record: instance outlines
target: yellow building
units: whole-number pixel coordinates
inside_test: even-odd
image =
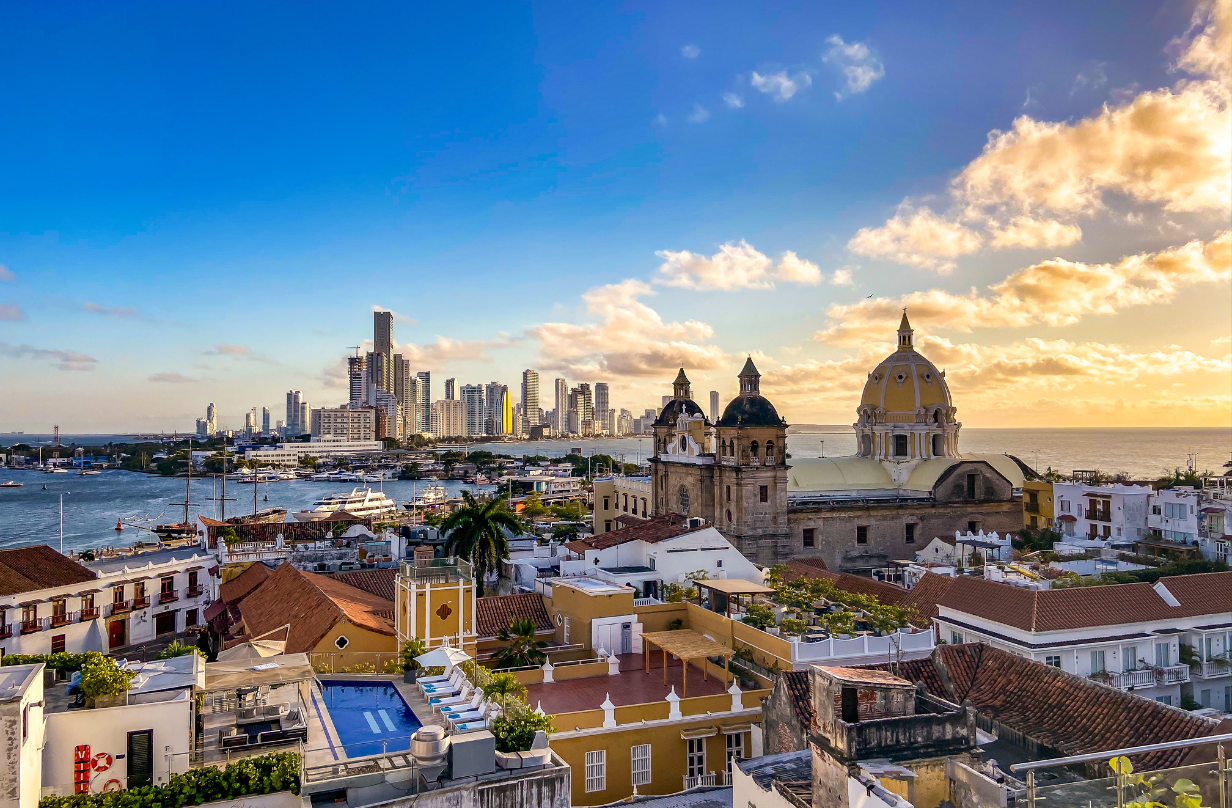
[[[429,648],[445,644],[461,648],[473,657],[476,652],[476,593],[471,565],[464,560],[455,558],[429,558],[401,562],[395,581],[394,629],[399,647],[410,638],[420,637]]]
[[[326,576],[299,570],[289,563],[284,563],[243,599],[238,606],[243,625],[242,639],[267,635],[285,626],[287,630],[285,653],[307,653],[314,665],[329,670],[360,664],[371,665],[380,671],[381,663],[396,658],[394,628],[389,613],[389,601]]]
[[[631,521],[648,519],[653,511],[653,495],[651,479],[647,477],[624,477],[615,476],[596,478],[593,483],[593,500],[592,529],[596,536],[628,525]]]
[[[1053,486],[1051,482],[1036,480],[1025,480],[1022,487],[1023,505],[1023,522],[1025,527],[1034,529],[1053,528],[1055,518],[1053,500]]]

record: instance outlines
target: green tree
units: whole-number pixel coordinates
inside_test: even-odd
[[[400,478],[404,480],[418,480],[422,478],[422,473],[419,463],[414,462],[403,465],[400,474]]]
[[[157,655],[156,659],[168,659],[177,657],[192,653],[199,652],[195,646],[182,644],[177,640],[173,640],[164,650]]]
[[[522,504],[521,514],[525,519],[532,520],[538,519],[548,514],[551,510],[542,502],[542,494],[535,492],[526,497]]]
[[[588,514],[585,504],[578,500],[572,500],[550,506],[550,510],[553,516],[559,520],[572,521],[584,521]]]
[[[774,613],[772,609],[766,606],[759,604],[753,604],[748,607],[745,615],[742,619],[743,623],[763,630],[775,625]]]
[[[121,669],[113,659],[96,652],[88,654],[82,669],[79,689],[88,701],[103,697],[120,695],[127,691],[136,672]]]
[[[332,459],[333,460],[335,467],[340,470],[350,470],[350,465],[349,460],[345,457],[339,456]]]
[[[318,457],[310,455],[304,455],[299,458],[299,467],[315,470],[318,468],[320,462]]]
[[[427,649],[425,641],[419,637],[414,637],[403,643],[399,655],[399,662],[402,670],[416,670],[422,666],[416,661],[416,657],[423,655]]]
[[[541,714],[530,709],[527,705],[518,698],[501,715],[493,721],[492,733],[495,737],[497,751],[505,753],[523,751],[529,751],[537,731],[542,731],[549,736],[554,732],[553,716]]]
[[[544,664],[547,658],[543,650],[548,644],[535,638],[535,624],[528,618],[517,618],[512,620],[508,628],[502,628],[498,633],[497,638],[506,644],[492,656],[496,668],[510,668]]]
[[[482,686],[482,691],[487,698],[494,700],[503,707],[507,704],[510,697],[524,695],[527,689],[512,673],[495,673],[487,683]]]
[[[506,531],[515,535],[521,534],[522,527],[518,519],[507,507],[508,495],[502,495],[485,500],[476,499],[470,492],[463,490],[463,506],[445,519],[440,528],[445,537],[445,552],[462,558],[473,563],[477,595],[482,597],[484,592],[484,578],[487,572],[498,569],[501,561],[510,557]]]
[[[393,450],[400,449],[401,445],[397,438],[387,437],[382,438],[383,445],[383,449],[388,450]]]

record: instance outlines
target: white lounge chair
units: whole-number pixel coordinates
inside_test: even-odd
[[[435,709],[440,709],[455,705],[460,705],[464,704],[471,699],[472,688],[466,684],[457,695],[451,696],[437,696],[429,699],[429,704]]]
[[[449,680],[457,669],[451,668],[446,670],[443,674],[431,676],[420,677],[415,680],[421,685],[428,684],[432,684]]]
[[[469,702],[449,704],[447,705],[443,702],[436,705],[441,711],[443,716],[459,713],[470,712],[478,710],[483,702],[483,695],[477,688]]]
[[[487,729],[490,727],[492,719],[496,714],[492,713],[490,718],[480,718],[452,725],[454,730],[459,733],[463,733]]]
[[[465,676],[460,670],[456,670],[454,675],[447,680],[442,682],[425,684],[421,684],[421,690],[425,695],[438,692],[444,690],[457,690],[461,682],[465,681]]]
[[[490,721],[499,715],[500,709],[494,705],[490,705],[487,710],[483,710],[446,717],[451,726],[460,731],[469,731],[486,727]]]

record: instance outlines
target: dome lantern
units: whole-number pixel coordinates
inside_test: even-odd
[[[673,383],[673,394],[676,399],[687,399],[691,398],[691,385],[686,375],[683,367],[681,367],[676,378]]]
[[[898,330],[898,350],[913,350],[913,330],[910,325],[907,315],[906,309],[904,308],[902,318]]]
[[[760,395],[759,385],[760,375],[750,356],[746,362],[738,377],[739,381],[741,395]]]

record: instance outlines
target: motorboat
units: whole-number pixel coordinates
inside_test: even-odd
[[[447,490],[442,486],[429,486],[415,496],[408,504],[412,507],[432,507],[444,504],[448,498]]]
[[[312,509],[293,513],[295,520],[303,522],[316,521],[330,518],[339,510],[358,517],[371,517],[394,513],[397,509],[397,504],[382,492],[375,492],[366,487],[356,487],[349,493],[340,493],[327,496],[314,502]]]
[[[101,475],[102,471],[86,469],[78,472],[78,476],[90,476]]]
[[[0,484],[0,488],[20,488],[25,484],[11,480],[8,481]]]
[[[47,469],[44,473],[51,474],[66,474],[68,473],[67,469],[62,468],[54,466]]]
[[[169,523],[157,525],[151,531],[163,541],[183,541],[197,538],[195,525],[186,523]]]

